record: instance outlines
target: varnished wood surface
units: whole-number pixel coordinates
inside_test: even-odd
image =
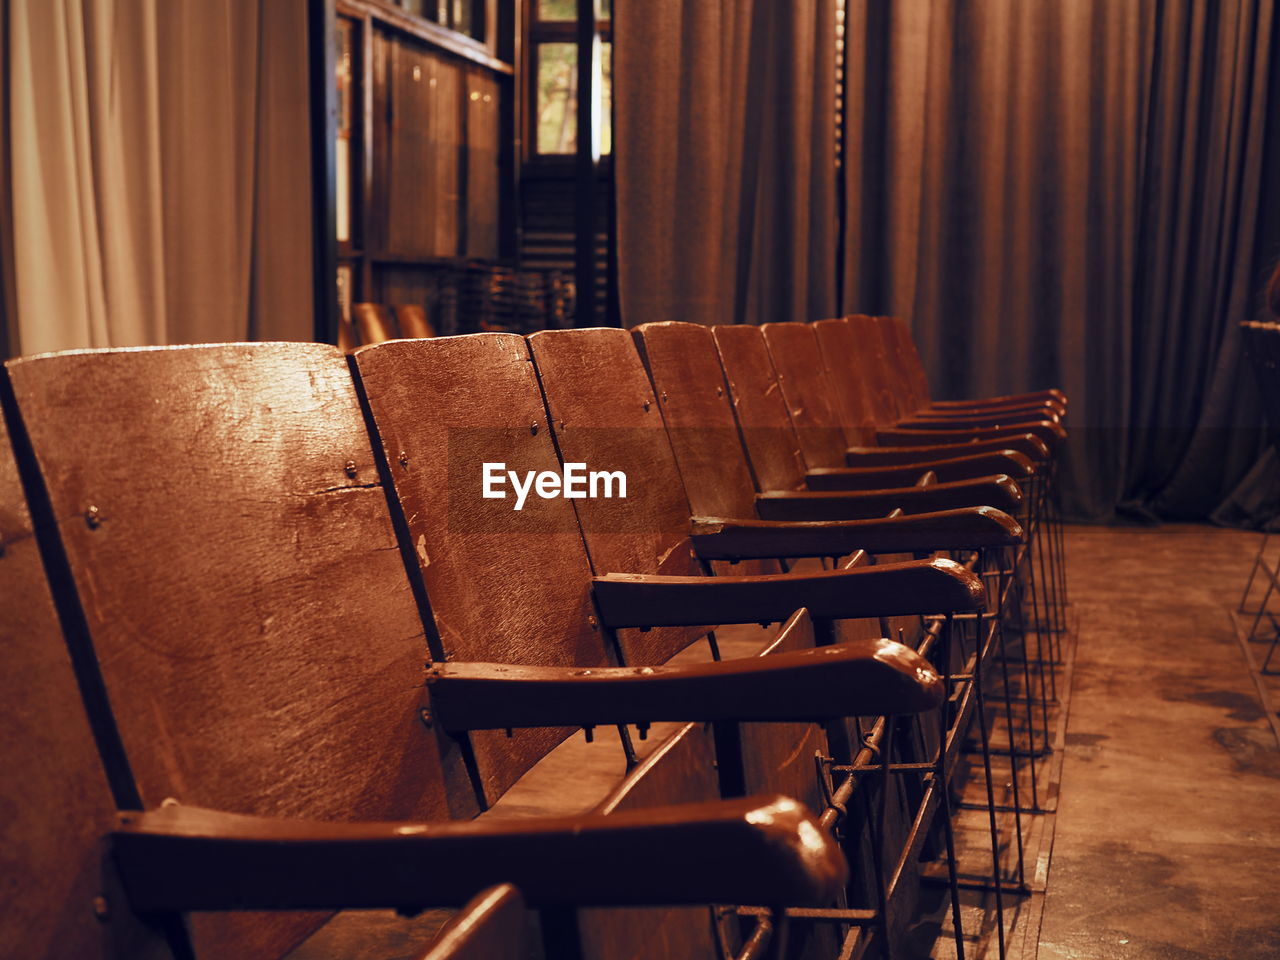
[[[816,347],[816,354],[826,372],[834,403],[845,429],[847,442],[851,445],[859,443],[870,437],[875,426],[880,423],[880,410],[888,404],[887,388],[882,381],[884,370],[880,369],[881,381],[874,380],[864,367],[848,362],[860,352],[849,327],[839,320],[823,320],[809,324]],[[805,355],[811,355],[811,350],[805,344]],[[880,366],[873,359],[870,367]]]
[[[824,620],[886,616],[911,613],[982,609],[984,599],[980,579],[949,560],[931,560],[850,570],[828,570],[780,575],[712,578],[615,574],[595,578],[595,591],[602,620],[606,625],[644,627],[700,621],[720,623],[783,622],[798,608],[807,607],[815,619]]]
[[[360,302],[352,304],[352,313],[362,344],[374,344],[398,338],[400,334],[396,324],[396,320],[388,306],[379,303]]]
[[[160,938],[143,927],[132,914],[108,870],[100,839],[114,822],[115,808],[94,742],[50,594],[4,422],[0,419],[0,663],[5,691],[0,698],[0,779],[0,956],[38,960],[130,958],[162,960],[171,956]]]
[[[654,387],[693,514],[704,516],[749,517],[754,515],[755,480],[746,454],[711,329],[703,325],[680,322],[658,322],[634,329],[635,342]],[[778,572],[780,568],[774,560],[758,559],[719,572],[742,574]]]
[[[905,444],[889,447],[867,446],[853,447],[846,451],[845,460],[849,466],[914,463],[919,461],[978,452],[1012,452],[1025,457],[1035,465],[1049,461],[1052,455],[1044,443],[1031,433],[1018,434],[1016,443],[1010,443],[1011,438],[998,438],[986,440],[949,441],[932,444]]]
[[[700,556],[719,559],[736,559],[757,556],[816,557],[846,556],[860,549],[875,553],[971,549],[1019,544],[1025,534],[1020,524],[1009,514],[986,506],[897,517],[860,520],[780,521],[743,521],[713,518],[695,518],[693,542]]]
[[[427,678],[437,719],[447,729],[477,729],[562,724],[595,725],[662,721],[781,720],[822,720],[843,714],[850,697],[868,707],[867,713],[920,712],[941,703],[941,685],[936,675],[915,652],[890,640],[878,639],[775,654],[769,658],[747,658],[697,664],[620,668],[534,667],[493,663],[436,665]]]
[[[812,330],[807,324],[787,323],[767,323],[760,328],[777,374],[777,381],[799,439],[806,466],[810,469],[843,465],[843,450],[849,445],[874,442],[874,432],[870,429],[847,429],[836,403],[834,391],[828,383],[820,353]]]
[[[932,471],[940,481],[946,482],[1004,473],[1019,481],[1035,474],[1035,464],[1023,454],[1010,450],[998,450],[993,452],[931,459],[922,459],[911,464],[894,466],[829,468],[806,472],[806,484],[809,490],[836,489],[864,489],[876,486],[894,486],[918,479],[920,470]]]
[[[232,812],[331,819],[444,818],[450,813],[435,737],[419,720],[427,645],[395,540],[368,436],[345,360],[335,347],[304,344],[237,344],[53,355],[10,364],[16,396],[43,475],[111,701],[145,806],[170,798]],[[198,916],[192,920],[200,949],[242,957],[275,956],[316,923],[304,917]],[[463,814],[475,808],[469,787],[458,770],[452,807]]]
[[[719,960],[714,933],[715,915],[706,907],[581,911],[580,922],[585,956],[596,960],[619,958],[669,957],[673,960]],[[719,796],[716,772],[716,755],[710,728],[702,724],[688,724],[668,739],[630,774],[601,804],[597,812],[607,815],[625,811],[639,811],[673,801],[692,803]]]
[[[461,904],[492,884],[512,882],[534,906],[604,906],[764,902],[772,906],[834,897],[847,875],[845,860],[835,842],[822,836],[810,812],[793,800],[775,794],[610,812],[606,815],[504,820],[492,816],[463,822],[343,824],[271,820],[174,805],[125,817],[113,836],[113,850],[134,902],[140,910],[223,909],[238,907],[330,908],[338,905],[417,908],[434,904]]]
[[[415,304],[395,304],[393,308],[401,335],[407,338],[430,338],[436,336],[436,332],[427,317],[426,311],[423,306]]]
[[[1010,477],[996,476],[972,481],[962,481],[918,487],[896,488],[889,490],[782,492],[760,494],[757,499],[757,512],[762,519],[783,520],[851,519],[882,516],[895,509],[900,509],[909,514],[976,506],[988,506],[1009,513],[1017,513],[1022,503],[1022,492]]]
[[[751,325],[716,326],[712,331],[743,437],[759,490],[798,490],[804,487],[805,460],[784,399],[778,385],[771,358],[759,327]]]
[[[517,512],[508,486],[508,500],[482,497],[482,463],[499,461],[518,473],[559,470],[559,464],[526,340],[516,335],[495,333],[386,343],[357,352],[356,365],[383,447],[431,607],[438,644],[435,657],[466,661],[599,666],[607,662],[603,633],[592,629],[590,570],[571,500],[530,497]],[[490,802],[569,731],[525,731],[510,739],[499,733],[477,734],[472,744]]]
[[[1032,449],[1021,440],[1021,435],[1030,434],[1054,451],[1065,437],[1065,431],[1058,425],[1048,421],[1011,422],[1003,426],[966,428],[962,427],[947,427],[905,426],[876,430],[876,442],[883,445],[906,445],[948,443],[963,443],[969,440],[999,439],[1012,448],[1031,456]]]
[[[690,507],[660,411],[661,398],[655,394],[628,332],[617,328],[541,331],[528,338],[563,461],[587,463],[589,469],[624,471],[629,481],[627,498],[574,500],[595,573],[619,572],[688,576],[698,570],[689,540]],[[663,663],[703,631],[676,629],[645,633],[624,632],[618,637],[629,664]]]
[[[527,960],[528,954],[526,943],[530,935],[528,914],[519,891],[508,883],[479,892],[441,931],[433,946],[415,960]]]

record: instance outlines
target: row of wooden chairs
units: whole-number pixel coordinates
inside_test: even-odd
[[[71,870],[14,899],[6,926],[30,946],[32,928],[57,931],[46,953],[110,954],[108,939],[131,933],[129,905],[150,918],[203,909],[453,904],[493,881],[513,881],[541,906],[544,939],[607,956],[619,937],[636,944],[675,928],[693,956],[736,938],[746,952],[782,937],[820,949],[865,927],[893,948],[889,909],[890,811],[912,799],[892,784],[893,765],[928,770],[921,809],[946,809],[952,718],[911,728],[912,743],[892,742],[898,721],[829,723],[830,717],[927,711],[955,681],[947,631],[920,625],[920,653],[862,636],[846,619],[976,610],[984,600],[980,577],[939,560],[870,564],[859,548],[920,554],[948,548],[1018,549],[1019,524],[994,510],[957,510],[955,489],[936,483],[840,493],[756,488],[764,461],[733,444],[785,453],[786,439],[735,421],[717,343],[715,376],[685,381],[677,372],[701,334],[674,323],[641,332],[652,383],[625,333],[590,331],[390,343],[357,353],[354,382],[337,354],[315,346],[243,345],[48,357],[11,364],[6,405],[24,478],[10,470],[5,517],[36,516],[4,541],[22,636],[34,667],[20,672],[41,695],[6,715],[29,768],[6,838],[22,838],[38,863],[55,847]],[[627,806],[783,789],[844,823],[845,852],[873,865],[840,890],[840,860],[812,823],[780,800],[634,817],[612,828],[592,819],[522,831],[487,825],[350,827],[245,820],[195,808],[344,820],[467,817],[497,798],[573,727],[658,720],[716,722],[684,726],[642,765],[622,738],[631,773],[604,807],[616,819]],[[531,499],[520,512],[478,495],[480,465],[497,456],[520,472],[577,461],[623,467],[645,496],[579,501]],[[312,916],[246,917],[195,912],[188,926],[153,921],[139,929],[178,954],[276,956],[317,924]],[[659,667],[716,622],[789,621],[767,660],[687,668]],[[93,797],[89,761],[54,771],[49,756],[93,760],[86,733],[60,721],[76,711],[78,688],[116,807],[133,811],[113,834],[128,893],[102,893],[92,844],[111,828],[105,790]],[[596,903],[807,902],[827,909],[670,918],[566,913],[565,907]],[[505,927],[516,893],[491,891],[441,941],[442,948]],[[753,843],[770,849],[790,829],[801,858],[784,865],[753,849],[747,823],[767,821],[775,832]],[[715,395],[724,427],[682,429],[678,417]],[[848,556],[838,569],[782,574],[777,559]],[[793,523],[765,516],[796,504],[842,519]],[[832,760],[821,777],[801,776],[805,743]],[[946,507],[945,517],[878,517],[906,499],[915,511]],[[604,839],[573,854],[554,853],[559,834]],[[874,797],[860,819],[847,809],[855,787]],[[84,808],[51,814],[64,795],[95,802]],[[823,657],[806,652],[816,642],[803,606],[817,617]],[[412,663],[430,656],[426,699]],[[904,849],[918,857],[928,831],[915,831]],[[605,868],[620,855],[631,859],[620,880]],[[49,904],[68,907],[67,923],[50,922]],[[1000,479],[984,490],[1013,493]]]

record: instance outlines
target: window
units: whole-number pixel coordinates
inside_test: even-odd
[[[456,31],[478,40],[483,40],[485,35],[485,25],[484,20],[485,0],[390,0],[408,12]]]
[[[535,0],[529,29],[531,53],[532,119],[531,139],[535,156],[550,157],[575,154],[577,147],[577,56],[576,33],[577,0]],[[598,27],[601,40],[599,74],[598,125],[601,156],[610,154],[612,146],[611,116],[612,56],[611,31],[611,0],[597,0],[600,12]]]

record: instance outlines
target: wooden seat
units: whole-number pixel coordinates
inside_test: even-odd
[[[814,827],[796,807],[771,800],[532,824],[438,822],[471,816],[547,750],[547,738],[516,738],[501,747],[445,731],[433,721],[423,681],[428,635],[402,555],[368,434],[346,364],[336,348],[301,344],[244,344],[60,355],[10,363],[10,414],[20,419],[33,450],[25,471],[44,505],[43,554],[60,588],[58,609],[83,688],[106,691],[94,722],[119,807],[130,810],[112,840],[131,904],[141,913],[190,912],[190,934],[198,956],[279,957],[324,920],[338,907],[454,905],[495,883],[511,881],[539,905],[825,899],[838,889],[844,867],[831,845],[785,841]],[[69,858],[79,876],[96,864],[101,821],[85,815],[87,834]],[[22,537],[3,560],[32,555],[33,542]],[[606,864],[629,864],[615,886]]]

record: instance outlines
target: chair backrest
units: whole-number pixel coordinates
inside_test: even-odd
[[[834,401],[834,393],[828,383],[822,358],[812,328],[804,323],[770,323],[762,325],[761,330],[777,373],[779,387],[794,424],[808,469],[841,467],[845,464],[843,451],[855,441],[849,437]]]
[[[810,325],[827,377],[827,381],[849,445],[874,444],[878,409],[882,402],[877,389],[860,365],[855,365],[851,362],[857,351],[852,331],[840,318],[816,321]]]
[[[52,960],[69,957],[97,960],[123,956],[152,960],[170,957],[162,939],[136,921],[108,872],[101,837],[114,825],[116,809],[84,709],[37,545],[35,533],[4,423],[0,418],[0,624],[0,669],[5,687],[0,700],[0,795],[0,956]]]
[[[620,471],[627,477],[627,497],[590,497],[573,501],[595,574],[624,573],[688,576],[701,572],[690,545],[691,510],[654,391],[628,331],[614,328],[542,331],[527,337],[562,461],[584,463],[588,471]],[[617,638],[628,663],[662,663],[706,631],[697,629],[619,630]]]
[[[167,798],[233,812],[343,820],[437,819],[473,813],[477,804],[453,741],[423,727],[425,635],[398,546],[368,435],[345,359],[336,348],[317,344],[234,344],[65,354],[10,362],[13,392],[56,523],[85,632],[68,638],[91,663],[95,654],[143,807],[155,807]],[[317,925],[322,916],[286,914],[266,918],[196,913],[191,924],[199,952],[242,957],[276,957]]]
[[[733,406],[758,486],[760,491],[799,490],[805,487],[805,464],[797,434],[781,392],[771,358],[759,326],[742,324],[712,327],[712,336],[719,355]]]
[[[431,338],[438,335],[428,318],[424,307],[417,304],[396,304],[393,308],[401,336],[408,338]]]
[[[746,459],[710,326],[670,321],[643,325],[632,332],[650,376],[694,516],[747,518],[753,516],[756,486]]]
[[[372,344],[399,338],[399,333],[395,319],[390,308],[382,303],[359,302],[352,304],[352,315],[359,332],[362,344]]]
[[[906,404],[902,411],[904,415],[927,406],[931,397],[926,371],[907,322],[901,317],[880,316],[876,318],[880,324],[890,358],[896,357],[903,387],[900,397]]]
[[[824,351],[829,369],[847,369],[860,377],[865,388],[872,423],[878,426],[891,426],[900,419],[898,399],[893,382],[896,372],[896,365],[887,359],[885,342],[876,318],[863,315],[854,315],[831,321],[820,321],[819,339]],[[847,336],[833,335],[832,327],[844,326]]]
[[[354,359],[425,584],[434,630],[435,658],[510,663],[604,665],[608,655],[600,633],[592,629],[591,572],[571,500],[542,498],[531,490],[519,509],[506,473],[558,472],[559,464],[535,372],[524,338],[516,334],[486,333],[426,340],[395,341],[359,350]],[[571,731],[563,729],[521,730],[511,739],[499,731],[476,732],[470,739],[487,798],[496,799],[522,772]],[[484,497],[484,463],[502,463],[503,499]]]

